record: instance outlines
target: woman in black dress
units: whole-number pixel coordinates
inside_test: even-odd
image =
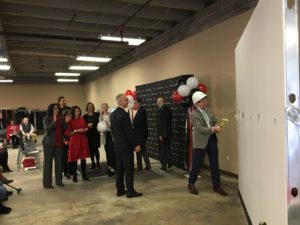
[[[95,108],[93,103],[89,102],[88,102],[86,106],[86,109],[87,113],[83,117],[87,124],[89,129],[86,135],[88,139],[91,160],[92,164],[90,168],[91,169],[96,169],[94,168],[100,169],[100,155],[99,151],[100,143],[100,135],[97,129],[97,125],[99,121],[99,113],[95,112]],[[95,161],[96,158],[96,163]]]

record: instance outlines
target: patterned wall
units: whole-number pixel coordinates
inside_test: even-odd
[[[182,78],[187,78],[193,75],[184,75],[180,76],[156,82],[143,85],[137,86],[136,87],[137,96],[143,100],[143,104],[147,111],[149,135],[147,143],[147,148],[149,153],[152,158],[159,159],[159,152],[156,125],[156,112],[157,108],[156,101],[158,97],[165,97],[167,105],[172,109],[173,113],[173,134],[171,146],[171,150],[173,151],[173,164],[179,168],[186,169],[187,157],[187,151],[188,141],[186,137],[186,112],[184,108],[179,104],[174,104],[171,98],[173,91],[177,89],[176,81]]]

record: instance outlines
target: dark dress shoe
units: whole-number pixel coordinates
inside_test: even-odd
[[[3,170],[3,173],[8,172],[12,172],[14,171],[9,168],[7,168]]]
[[[150,167],[146,167],[143,169],[149,171],[153,168]]]
[[[75,182],[77,182],[78,181],[77,176],[78,175],[73,175],[72,181]]]
[[[7,184],[12,183],[14,181],[12,180],[6,180],[2,183]]]
[[[64,176],[66,179],[70,179],[71,178],[69,174],[64,174]]]
[[[125,190],[120,190],[122,191],[117,191],[117,196],[119,197],[124,195],[128,192]]]
[[[95,169],[96,168],[95,164],[93,164],[88,168],[91,169]]]
[[[11,196],[13,193],[13,191],[6,191],[6,195],[5,193],[6,196]]]
[[[7,207],[3,205],[0,203],[0,214],[7,214],[11,212],[9,211],[13,210],[9,207]]]
[[[135,191],[133,192],[129,192],[131,193],[127,192],[127,198],[129,198],[140,197],[144,195],[141,193],[139,193]]]
[[[169,163],[168,166],[168,168],[172,168],[173,164],[171,163]]]
[[[65,185],[62,183],[58,183],[55,185],[62,187]]]
[[[49,189],[53,189],[55,187],[53,185],[49,185],[48,187],[48,185],[44,185],[44,188]]]
[[[188,184],[188,189],[191,194],[199,195],[198,194],[198,192],[193,184]]]
[[[214,188],[214,191],[219,194],[223,196],[228,196],[228,194],[220,187],[216,188]]]
[[[89,178],[86,176],[84,176],[81,178],[85,181],[89,181]]]
[[[114,172],[110,170],[109,170],[108,174],[107,172],[108,177],[114,176],[115,174],[115,172]]]
[[[100,163],[98,162],[96,166],[97,169],[100,169]]]
[[[167,171],[167,170],[166,166],[163,166],[159,169],[162,171]]]
[[[7,198],[9,197],[5,196],[1,198],[0,201],[1,202],[7,201],[9,199]]]

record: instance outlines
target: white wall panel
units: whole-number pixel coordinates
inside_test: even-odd
[[[262,220],[271,225],[287,225],[286,176],[285,120],[284,110],[285,104],[285,79],[284,60],[283,9],[284,1],[280,0],[261,0],[254,11],[250,20],[238,44],[235,52],[236,56],[236,74],[238,141],[239,181],[239,188],[250,217],[253,224],[259,224]]]

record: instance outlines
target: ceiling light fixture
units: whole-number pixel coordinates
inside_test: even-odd
[[[0,62],[8,62],[8,59],[3,57],[0,57]]]
[[[57,79],[57,82],[79,82],[79,79],[70,79],[61,78]]]
[[[71,66],[70,65],[69,70],[98,70],[99,68],[99,66]]]
[[[4,80],[0,80],[0,83],[13,83],[13,80],[11,79],[2,79]]]
[[[138,46],[145,42],[147,40],[143,38],[135,38],[123,37],[123,42],[128,42],[128,45],[137,46]],[[112,41],[121,42],[121,37],[113,36],[100,36],[100,39],[103,40]]]
[[[80,73],[74,73],[62,72],[59,72],[55,73],[55,76],[65,76],[72,77],[76,77],[80,76]]]
[[[81,61],[97,62],[107,62],[111,61],[112,58],[104,57],[96,57],[82,56],[78,56],[76,59],[76,60]]]
[[[9,65],[0,65],[0,70],[10,70],[11,66]]]

